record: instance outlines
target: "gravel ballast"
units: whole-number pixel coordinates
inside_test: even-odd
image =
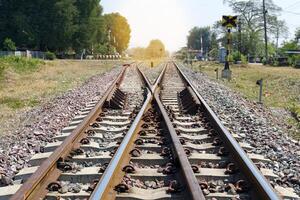
[[[110,71],[100,75],[96,75],[90,78],[80,86],[67,92],[63,95],[59,96],[44,104],[25,113],[21,116],[23,120],[22,124],[17,128],[15,132],[6,134],[0,138],[0,186],[12,184],[12,177],[21,169],[28,166],[27,163],[30,158],[36,153],[42,152],[43,146],[50,142],[52,137],[61,131],[65,127],[66,127],[79,110],[85,107],[86,103],[87,103],[94,99],[100,99],[101,97],[121,71],[121,67],[115,67]]]
[[[265,166],[274,170],[275,174],[279,176],[279,178],[275,179],[273,184],[278,184],[284,187],[290,187],[294,188],[296,193],[300,196],[300,142],[294,140],[287,135],[287,125],[283,122],[281,117],[279,118],[273,115],[271,110],[262,105],[250,101],[245,99],[238,93],[233,91],[229,88],[211,79],[204,74],[195,72],[190,69],[185,67],[180,67],[189,78],[202,96],[217,115],[225,126],[231,133],[235,133],[242,137],[244,142],[251,144],[254,147],[252,153],[260,154],[273,161]]]

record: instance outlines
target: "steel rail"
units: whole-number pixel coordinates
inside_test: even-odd
[[[173,142],[174,148],[173,152],[176,157],[176,159],[179,163],[181,167],[183,175],[185,179],[192,199],[197,200],[205,200],[204,194],[203,193],[200,187],[197,179],[192,169],[190,164],[183,147],[178,137],[170,119],[159,97],[159,90],[158,87],[154,94],[154,97],[158,105],[159,109],[166,124],[172,140]]]
[[[124,76],[127,67],[124,67],[108,89],[106,91],[101,99],[97,104],[85,118],[77,127],[64,141],[49,157],[49,158],[42,162],[37,171],[32,174],[29,178],[18,190],[10,199],[13,200],[38,199],[43,196],[47,193],[46,189],[49,182],[56,181],[60,175],[61,171],[57,169],[56,165],[58,160],[63,159],[75,148],[79,148],[79,142],[83,137],[83,133],[85,129],[89,126],[90,122],[96,118],[100,113],[105,102],[107,98],[121,82]]]
[[[114,188],[113,182],[114,182],[113,178],[116,174],[118,170],[120,170],[122,166],[121,166],[124,162],[124,158],[126,154],[129,150],[128,150],[130,145],[129,145],[133,140],[136,131],[138,126],[141,121],[142,117],[146,110],[148,106],[151,102],[153,98],[152,92],[152,88],[150,83],[146,77],[141,71],[138,67],[137,67],[139,75],[147,87],[147,97],[142,107],[127,133],[121,143],[117,151],[111,161],[94,190],[90,198],[90,200],[110,199],[112,199],[114,194],[109,193],[108,191]]]
[[[107,192],[112,189],[113,189],[114,185],[112,183],[115,175],[121,167],[122,159],[123,161],[126,150],[128,151],[131,142],[137,130],[138,125],[142,117],[146,110],[147,107],[151,102],[153,98],[157,103],[165,121],[170,132],[173,143],[175,148],[174,151],[174,155],[176,155],[181,167],[182,167],[182,172],[186,180],[192,199],[197,200],[204,200],[205,198],[201,190],[197,180],[193,172],[185,153],[183,148],[180,142],[169,118],[162,104],[159,99],[157,91],[158,86],[162,79],[166,69],[166,65],[157,80],[155,85],[150,89],[154,92],[150,95],[149,88],[148,91],[148,95],[147,99],[142,108],[128,132],[123,140],[114,157],[104,173],[95,189],[90,198],[92,200],[99,200],[112,199],[115,194]],[[140,71],[140,73],[144,79],[146,79],[145,75]]]
[[[167,63],[166,63],[164,68],[163,69],[161,73],[157,79],[155,83],[152,87],[151,90],[153,94],[158,86],[159,88],[159,86],[161,83],[165,73],[167,65],[169,64]]]
[[[155,85],[151,85],[151,84],[147,77],[142,72],[139,68],[138,66],[138,71],[139,73],[142,77],[144,81],[150,90],[152,94],[153,93],[154,93],[155,90],[161,82],[163,76],[164,76],[167,64],[166,62],[165,66],[158,77],[157,78],[154,84]],[[138,64],[141,65],[141,63]]]
[[[216,130],[224,140],[230,149],[234,156],[233,157],[240,165],[243,172],[255,187],[256,193],[261,199],[267,200],[279,200],[281,199],[269,183],[249,157],[248,157],[246,153],[234,138],[224,126],[216,115],[196,89],[195,87],[175,62],[173,62],[182,77],[186,82],[193,90],[197,96],[201,103],[202,108],[204,109],[207,115],[214,126]]]
[[[133,136],[136,131],[136,129],[141,120],[143,115],[146,110],[147,106],[151,103],[152,97],[151,92],[147,89],[148,94],[146,100],[134,121],[131,126],[129,130],[125,136],[118,149],[104,173],[101,177],[99,183],[94,190],[90,198],[92,200],[108,199],[112,199],[112,194],[111,194],[107,192],[115,186],[111,183],[115,173],[118,173],[116,169],[120,168],[120,164],[122,161],[124,157],[127,148],[128,150],[128,145],[132,139]]]
[[[141,71],[138,66],[142,64],[140,64],[137,66],[137,70],[139,75],[146,86],[146,88],[148,88],[152,94],[152,91],[151,84],[147,78]]]

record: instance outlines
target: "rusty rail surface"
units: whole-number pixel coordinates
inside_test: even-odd
[[[162,79],[166,69],[166,65],[157,79],[156,84],[151,87],[148,81],[144,74],[139,70],[140,75],[142,76],[144,80],[151,89],[152,95],[148,94],[147,100],[146,101],[134,122],[130,128],[129,132],[127,133],[111,163],[109,165],[91,196],[90,200],[109,199],[113,199],[115,194],[109,191],[113,190],[115,185],[116,177],[121,177],[122,175],[121,170],[125,163],[128,163],[129,159],[127,155],[133,142],[137,135],[139,124],[143,115],[153,99],[157,104],[169,131],[175,148],[174,150],[174,154],[179,163],[182,168],[182,172],[188,187],[189,192],[192,199],[197,200],[204,200],[205,198],[190,165],[183,148],[168,116],[168,115],[159,99],[158,92],[158,87]]]
[[[98,185],[97,185],[90,198],[91,199],[95,200],[104,199],[113,199],[113,194],[112,194],[107,191],[112,190],[113,190],[114,186],[115,186],[113,177],[118,176],[120,176],[120,174],[116,174],[121,171],[123,164],[129,159],[125,157],[129,151],[129,145],[127,144],[133,143],[134,139],[134,135],[136,132],[136,127],[138,127],[140,123],[142,117],[148,106],[151,102],[152,98],[152,96],[149,90],[148,91],[148,92],[146,100],[140,111],[131,126],[129,130],[122,141],[117,151],[103,175],[102,175]]]
[[[188,189],[193,200],[205,200],[204,194],[203,193],[195,176],[187,157],[183,147],[179,139],[166,111],[161,101],[160,102],[158,87],[154,94],[155,99],[160,111],[167,126],[167,128],[171,136],[172,141],[174,146],[174,155],[176,155],[176,159],[180,165],[188,187]]]
[[[129,161],[128,156],[126,156],[130,150],[130,144],[132,144],[136,136],[137,128],[140,124],[143,115],[147,109],[153,98],[152,92],[152,88],[150,83],[144,74],[137,68],[140,76],[143,81],[147,87],[147,96],[145,102],[131,126],[129,130],[125,136],[116,153],[112,159],[94,190],[90,198],[91,200],[108,199],[114,199],[114,193],[108,192],[113,189],[116,184],[115,181],[116,179],[113,177],[119,177],[123,175],[118,172],[122,171],[123,164]]]
[[[124,76],[127,67],[123,67],[122,71],[120,73],[117,78],[113,81],[112,85],[108,88],[101,99],[93,109],[86,117],[77,127],[64,141],[50,156],[49,158],[45,160],[37,170],[19,189],[11,198],[11,200],[35,199],[39,199],[44,196],[47,192],[46,190],[48,183],[57,180],[61,173],[61,171],[57,169],[57,161],[61,159],[65,159],[69,154],[73,150],[80,146],[80,141],[83,137],[84,130],[88,127],[90,122],[96,119],[101,112],[103,106],[107,98],[121,82]]]
[[[220,135],[226,143],[230,149],[236,162],[241,166],[241,169],[254,186],[254,189],[257,195],[262,199],[277,200],[281,199],[270,184],[266,179],[261,173],[243,149],[229,132],[224,126],[216,115],[196,89],[195,87],[175,62],[173,62],[180,74],[182,78],[192,89],[195,93],[198,99],[200,100],[202,108],[203,108],[209,118],[215,129]]]
[[[256,194],[261,199],[267,199],[274,200],[281,199],[266,179],[260,172],[238,143],[222,124],[216,115],[197,91],[195,87],[175,62],[168,62],[163,69],[156,81],[154,85],[151,85],[143,73],[137,68],[140,76],[146,87],[146,97],[143,105],[117,150],[90,197],[90,199],[96,200],[103,199],[113,199],[115,196],[113,189],[118,179],[123,176],[122,169],[126,163],[128,163],[130,159],[128,155],[132,145],[137,137],[141,124],[142,117],[152,103],[155,103],[170,134],[173,146],[173,153],[182,170],[182,174],[192,200],[203,200],[205,198],[190,164],[183,147],[176,133],[175,129],[161,100],[159,95],[161,90],[161,84],[169,64],[174,64],[179,74],[183,81],[185,86],[194,92],[195,96],[200,103],[201,108],[207,116],[215,129],[225,142],[229,148],[232,156],[239,165],[243,173],[251,183]],[[124,67],[118,76],[95,107],[89,114],[52,154],[47,160],[45,160],[35,173],[31,176],[11,198],[12,200],[33,199],[39,199],[45,196],[47,192],[47,185],[51,182],[57,180],[62,172],[56,168],[57,161],[65,159],[69,154],[73,150],[80,147],[80,141],[84,136],[84,131],[90,123],[101,113],[101,109],[109,95],[115,90],[122,80],[127,67]]]

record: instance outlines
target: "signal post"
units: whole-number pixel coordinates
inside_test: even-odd
[[[229,65],[230,59],[229,61],[229,56],[231,52],[231,42],[232,38],[231,33],[231,29],[237,27],[237,16],[223,16],[222,19],[222,26],[227,28],[227,37],[226,54],[226,59],[224,68],[222,71],[222,78],[225,78],[229,80],[231,79],[232,70],[231,72]]]

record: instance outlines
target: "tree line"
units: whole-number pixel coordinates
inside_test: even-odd
[[[232,0],[224,0],[224,3],[228,4],[232,9],[234,13],[238,16],[238,24],[237,28],[232,29],[232,60],[240,59],[239,53],[241,53],[241,57],[246,58],[246,57],[254,59],[257,58],[262,58],[264,55],[264,30],[262,0],[248,0],[244,1]],[[295,34],[295,38],[289,41],[285,41],[280,47],[279,43],[280,39],[286,39],[288,36],[288,28],[285,21],[279,19],[278,16],[283,10],[275,4],[274,4],[272,0],[266,0],[266,6],[267,14],[266,12],[268,40],[269,41],[268,48],[268,53],[272,58],[286,56],[284,53],[285,49],[294,50],[300,49],[299,42],[300,28],[298,28]],[[189,31],[187,39],[187,48],[195,50],[203,50],[204,55],[208,55],[217,60],[218,54],[218,50],[220,46],[226,47],[227,36],[226,38],[227,30],[221,25],[221,21],[216,21],[213,25],[206,27],[195,27]],[[298,57],[294,55],[289,55],[292,64]]]
[[[126,18],[117,13],[107,14],[103,15],[103,9],[100,4],[100,0],[6,0],[0,2],[0,49],[6,49],[15,47],[19,49],[24,49],[46,51],[51,51],[57,53],[68,53],[73,52],[80,53],[84,50],[90,53],[98,53],[105,54],[117,52],[121,54],[127,48],[129,43],[131,30]]]
[[[138,59],[147,59],[160,58],[164,57],[168,55],[168,53],[165,49],[165,46],[161,40],[155,39],[153,40],[151,40],[149,44],[146,48],[142,47],[138,47],[134,48],[128,50],[128,54],[132,57]]]

